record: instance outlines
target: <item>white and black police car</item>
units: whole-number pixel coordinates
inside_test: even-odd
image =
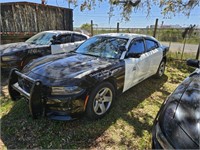
[[[32,60],[40,57],[52,54],[56,54],[61,53],[68,52],[73,50],[90,37],[85,34],[81,33],[72,31],[60,30],[52,30],[50,31],[44,31],[37,34],[33,36],[24,42],[13,43],[0,45],[0,51],[1,63],[0,65],[2,70],[9,70],[13,68],[16,68],[21,69]]]
[[[99,119],[108,113],[115,99],[116,95],[123,93],[138,83],[151,76],[155,75],[160,78],[164,73],[166,61],[166,54],[168,50],[168,47],[162,45],[154,38],[150,36],[136,34],[118,33],[113,33],[109,34],[105,34],[97,35],[88,39],[73,52],[64,54],[51,55],[39,58],[30,63],[20,72],[16,69],[13,69],[10,74],[9,81],[9,93],[13,101],[20,99],[21,96],[27,100],[31,114],[34,118],[40,115],[48,116],[53,119],[64,120],[69,120],[74,119],[85,113],[88,118],[93,119]]]

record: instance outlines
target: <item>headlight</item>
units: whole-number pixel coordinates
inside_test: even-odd
[[[2,61],[9,61],[18,60],[18,57],[16,56],[2,56]]]
[[[69,87],[52,87],[52,91],[51,94],[54,95],[69,95],[81,93],[83,90],[83,89],[77,86],[73,86]]]

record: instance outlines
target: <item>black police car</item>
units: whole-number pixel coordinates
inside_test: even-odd
[[[159,149],[200,149],[200,68],[200,64],[198,60],[188,60],[188,65],[192,66],[197,68],[190,76],[186,78],[168,98],[163,104],[155,119],[154,124],[152,135],[153,135],[152,140],[152,148]]]
[[[47,31],[41,32],[28,39],[27,41],[23,42],[15,43],[0,45],[1,68],[4,70],[6,69],[15,68],[22,69],[27,63],[36,58],[51,54],[54,54],[66,52],[73,50],[85,40],[89,38],[87,35],[81,33],[70,31],[51,30],[53,31]]]
[[[149,36],[134,34],[115,34],[113,33],[94,36],[86,41],[77,48],[75,52],[65,54],[51,55],[34,60],[23,69],[21,73],[15,69],[11,72],[9,80],[9,92],[12,99],[17,101],[22,96],[26,97],[27,101],[28,101],[31,114],[35,117],[39,115],[46,115],[54,119],[64,120],[68,120],[76,118],[84,112],[91,119],[98,119],[104,116],[110,110],[116,95],[124,92],[133,86],[147,78],[153,75],[160,77],[164,74],[166,59],[166,54],[168,47],[163,46],[154,38]]]

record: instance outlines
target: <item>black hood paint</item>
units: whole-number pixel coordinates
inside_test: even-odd
[[[179,125],[186,133],[196,144],[200,145],[200,104],[200,74],[197,74],[191,78],[192,81],[187,88],[182,97],[175,113],[175,118],[179,123]]]
[[[24,50],[37,48],[48,47],[48,45],[41,45],[31,44],[24,42],[20,42],[16,43],[12,43],[8,44],[0,45],[0,51],[1,55],[5,55],[11,53],[18,52]]]
[[[199,127],[200,121],[200,71],[198,68],[197,70],[184,80],[168,98],[163,104],[158,114],[158,118],[155,121],[156,124],[157,120],[163,133],[170,144],[176,149],[195,149],[193,148],[197,149],[200,147],[199,143],[200,139],[200,125]],[[156,143],[155,140],[156,134],[155,130],[155,126],[154,125],[153,134],[154,144]],[[155,148],[160,148],[157,144]]]
[[[72,54],[67,54],[51,55],[41,58],[35,60],[31,63],[25,68],[24,68],[23,72],[26,73],[30,72],[44,77],[49,78],[56,80],[70,79],[73,78],[79,79],[93,72],[100,70],[109,66],[110,65],[112,65],[115,60],[111,60],[103,58],[99,58],[91,56],[79,54],[71,53]]]

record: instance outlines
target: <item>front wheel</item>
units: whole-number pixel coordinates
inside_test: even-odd
[[[163,76],[165,71],[165,69],[166,63],[163,59],[160,64],[156,74],[155,73],[156,78],[159,78]]]
[[[89,119],[94,120],[102,118],[103,116],[109,112],[115,97],[115,90],[112,84],[108,82],[104,82],[102,83],[96,87],[95,88],[91,93],[89,97],[89,98],[86,109],[86,114]]]

